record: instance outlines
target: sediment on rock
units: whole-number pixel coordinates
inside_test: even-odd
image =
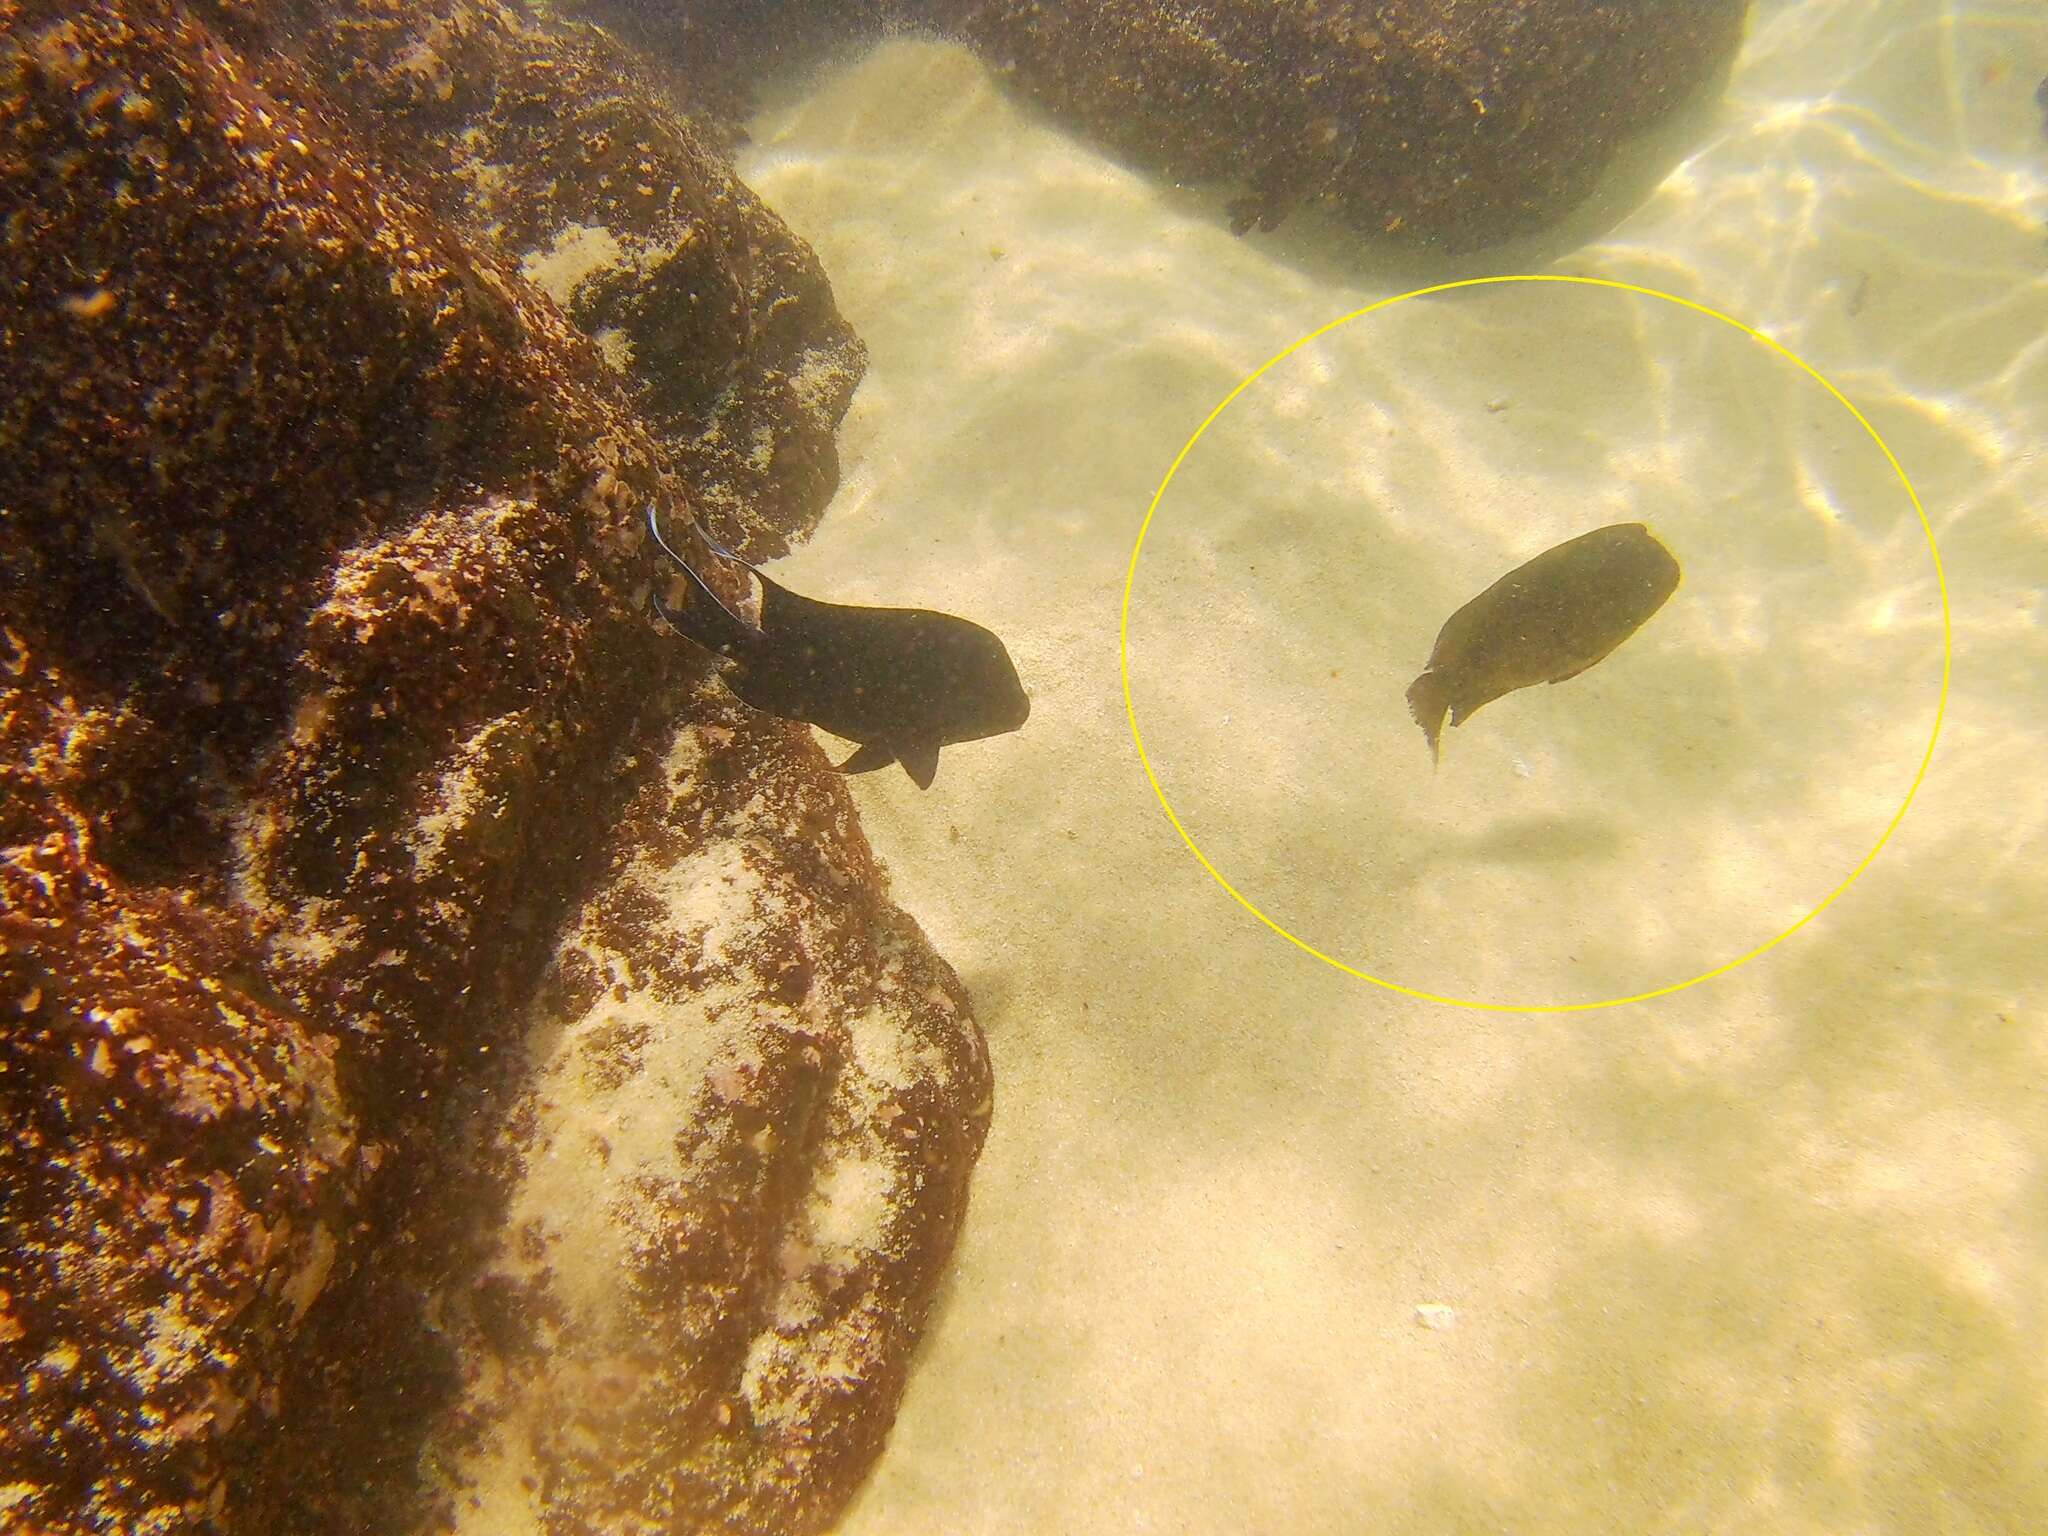
[[[574,905],[610,865],[612,828],[677,723],[700,717],[699,665],[645,622],[644,507],[735,507],[746,529],[807,528],[832,488],[830,458],[790,444],[829,442],[859,355],[804,247],[717,167],[705,170],[651,97],[601,88],[605,43],[494,5],[450,6],[389,21],[399,55],[349,70],[314,39],[352,32],[365,51],[398,7],[0,0],[0,641],[0,1117],[0,1523],[53,1536],[90,1531],[362,1533],[409,1530],[455,1506],[418,1464],[465,1387],[445,1317],[471,1314],[513,1190],[478,1150],[516,1092],[534,994]],[[533,111],[552,56],[672,178],[633,238],[710,249],[729,282],[675,364],[692,383],[666,412],[657,381],[620,372],[521,267],[530,233],[617,212],[602,189],[540,191],[580,175],[574,132],[488,138]],[[744,1477],[822,1511],[871,1458],[964,1195],[958,1158],[905,1217],[904,1247],[858,1416],[821,1415],[804,1450],[768,1438]],[[946,973],[851,852],[833,933],[869,956],[816,957],[833,999],[886,990],[885,944],[958,1005]],[[488,40],[475,65],[514,82],[472,121],[405,122],[390,93],[433,70],[405,52],[438,22]],[[571,157],[558,167],[522,161],[500,239],[421,148],[477,129],[496,152]],[[756,742],[788,774],[788,817],[843,818],[846,800],[801,732]],[[937,1095],[927,1136],[972,1158],[981,1110]],[[776,436],[744,475],[716,434],[758,420]],[[781,1234],[823,1168],[803,1163],[773,1204]],[[678,1085],[676,1132],[716,1138],[688,1115],[716,1112],[700,1086]],[[656,255],[647,292],[676,298]]]
[[[691,486],[694,510],[729,543],[765,559],[811,529],[838,480],[835,428],[866,365],[863,346],[836,310],[817,258],[736,179],[706,120],[677,113],[635,57],[599,28],[495,0],[299,0],[304,21],[275,34],[358,123],[373,125],[378,156],[407,174],[471,243],[539,285],[587,333]]]
[[[786,750],[787,727],[717,696],[677,736],[609,842],[609,869],[568,929],[527,1026],[535,1069],[499,1149],[512,1197],[486,1277],[446,1319],[462,1346],[466,1401],[436,1442],[452,1497],[451,1515],[430,1527],[482,1536],[533,1529],[812,1532],[829,1526],[881,1448],[906,1374],[907,1359],[952,1242],[990,1109],[989,1067],[959,983],[906,917],[878,897],[878,875],[842,780],[814,756]]]
[[[179,1529],[224,1514],[231,1489],[219,1448],[240,1424],[257,1434],[282,1411],[274,1347],[322,1299],[368,1170],[334,1074],[334,1045],[248,973],[246,940],[183,894],[127,888],[92,857],[90,826],[12,771],[0,777],[0,825],[0,1178],[6,1235],[0,1258],[0,1510],[10,1531]],[[12,764],[26,710],[12,700],[5,741]]]

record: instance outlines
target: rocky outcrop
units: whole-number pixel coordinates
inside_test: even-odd
[[[466,1375],[465,1407],[439,1434],[433,1452],[453,1495],[445,1528],[481,1536],[527,1530],[813,1531],[830,1522],[863,1477],[881,1443],[930,1294],[930,1281],[949,1253],[990,1109],[990,1072],[958,981],[907,919],[879,897],[880,878],[840,781],[815,755],[787,751],[784,727],[725,698],[708,698],[635,797],[610,844],[610,868],[560,944],[528,1025],[536,1069],[503,1137],[512,1201],[484,1280],[444,1315]]]
[[[962,39],[1055,113],[1166,176],[1246,184],[1231,212],[1238,229],[1273,228],[1295,207],[1317,203],[1362,233],[1459,250],[1482,247],[1553,223],[1584,198],[1616,148],[1728,65],[1739,42],[1748,0],[1691,0],[1678,4],[1614,4],[1607,0],[1348,0],[1280,6],[1261,0],[1099,0],[1061,7],[1028,0],[907,0],[916,17]]]
[[[6,1216],[0,1284],[0,1505],[9,1531],[182,1530],[225,1514],[231,1487],[223,1448],[280,1413],[278,1348],[323,1296],[363,1195],[366,1149],[336,1078],[335,1045],[250,973],[248,939],[183,891],[139,890],[115,879],[92,857],[89,824],[19,773],[20,750],[48,742],[48,719],[32,700],[9,694],[0,868],[0,1177]]]
[[[659,1512],[649,1529],[802,1529],[826,1519],[875,1452],[958,1217],[988,1104],[978,1041],[952,975],[884,895],[843,793],[802,730],[740,719],[641,614],[645,504],[710,513],[762,546],[810,525],[832,487],[831,438],[861,361],[812,259],[593,33],[478,0],[423,6],[0,0],[0,707],[0,1525],[39,1532],[399,1532],[458,1518],[463,1429],[499,1422],[482,1378],[560,1344],[560,1422],[626,1401],[638,1432],[697,1457],[658,1490],[607,1458],[563,1446],[529,1516],[538,1528],[604,1500]],[[558,1299],[521,1241],[550,1242],[529,1191],[593,1145],[549,1076],[548,1029],[610,1026],[570,953],[585,954],[651,1059],[709,1063],[699,1083],[666,1079],[632,1111],[721,1176],[664,1190],[658,1149],[590,1215],[629,1230]],[[716,946],[645,912],[727,910],[735,884],[759,899]],[[596,230],[618,254],[555,290],[548,264]],[[615,1373],[659,1361],[662,1394],[608,1398]],[[668,769],[716,740],[715,764],[688,793]],[[593,173],[580,135],[606,132],[619,152]],[[640,1348],[621,1366],[613,1323],[626,1316]]]
[[[1325,0],[1281,4],[1268,0],[828,0],[771,9],[779,24],[764,29],[755,6],[708,7],[671,0],[584,0],[594,13],[671,52],[686,71],[717,57],[728,81],[787,61],[788,16],[847,37],[912,24],[961,41],[1055,116],[1163,177],[1242,188],[1229,207],[1236,229],[1275,228],[1296,208],[1318,206],[1367,237],[1456,252],[1480,248],[1557,223],[1585,198],[1618,148],[1726,70],[1739,44],[1748,0],[1618,4],[1610,0]]]
[[[834,430],[866,363],[859,340],[834,310],[826,278],[808,247],[771,215],[705,138],[717,126],[679,116],[634,58],[593,27],[546,21],[510,4],[376,0],[300,1],[301,20],[273,31],[361,124],[372,125],[383,156],[469,238],[546,291],[588,335],[691,487],[693,511],[710,526],[763,556],[786,552],[788,538],[809,531],[838,481]]]

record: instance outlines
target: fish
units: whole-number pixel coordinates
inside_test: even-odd
[[[1424,731],[1434,762],[1440,760],[1440,737],[1446,712],[1454,728],[1487,703],[1526,687],[1567,681],[1601,661],[1644,625],[1672,595],[1682,578],[1678,560],[1639,522],[1602,527],[1561,543],[1512,570],[1456,611],[1440,630],[1426,667],[1406,692],[1411,714]]]
[[[1030,702],[1006,647],[993,632],[964,618],[931,610],[843,605],[819,601],[790,591],[692,525],[699,539],[714,555],[744,567],[760,590],[757,619],[735,612],[664,538],[655,507],[648,506],[648,525],[658,548],[680,569],[688,586],[688,604],[677,610],[651,589],[647,606],[676,634],[723,659],[722,679],[738,698],[762,712],[815,725],[858,745],[837,771],[862,774],[898,762],[921,790],[935,781],[940,747],[1015,732],[1028,720]]]

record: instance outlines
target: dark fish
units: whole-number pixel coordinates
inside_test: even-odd
[[[747,567],[762,592],[758,625],[733,612],[662,536],[652,505],[647,518],[656,543],[682,571],[689,585],[689,603],[678,611],[650,591],[649,605],[677,634],[728,659],[723,680],[740,699],[765,712],[814,724],[860,745],[839,771],[857,774],[899,762],[921,789],[934,781],[940,746],[1012,732],[1025,724],[1030,705],[1006,649],[995,634],[965,619],[933,611],[829,604],[794,594],[696,529],[710,551]]]
[[[1487,703],[1525,687],[1568,680],[1602,660],[1655,614],[1680,583],[1677,559],[1639,523],[1610,525],[1568,540],[1511,571],[1453,614],[1441,629],[1425,670],[1406,691],[1411,713],[1424,730],[1435,760],[1445,713],[1454,727]]]

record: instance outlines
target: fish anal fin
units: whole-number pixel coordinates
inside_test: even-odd
[[[895,755],[908,774],[921,790],[929,789],[934,781],[938,764],[939,746],[935,743],[924,743],[898,749]]]
[[[855,774],[877,770],[887,766],[897,758],[890,748],[879,744],[871,743],[860,746],[853,755],[837,766],[837,771],[844,774]]]

